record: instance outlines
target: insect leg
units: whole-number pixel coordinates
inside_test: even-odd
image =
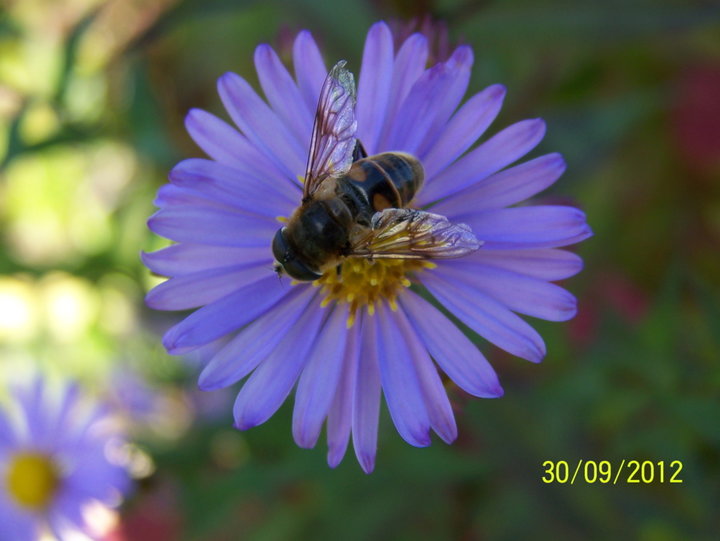
[[[356,140],[356,144],[354,148],[353,153],[352,161],[354,162],[359,160],[368,156],[368,155],[362,144],[360,140]]]

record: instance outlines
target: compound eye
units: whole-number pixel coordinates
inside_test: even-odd
[[[293,278],[303,281],[313,281],[318,279],[323,275],[310,268],[301,261],[295,257],[293,257],[282,264],[286,273]]]
[[[291,250],[285,238],[285,227],[278,229],[272,241],[272,250],[274,258],[281,264],[289,258]]]

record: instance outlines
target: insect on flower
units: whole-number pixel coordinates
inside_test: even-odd
[[[202,390],[220,389],[244,380],[233,408],[235,427],[244,430],[266,422],[292,393],[294,397],[292,435],[300,447],[313,448],[325,426],[330,466],[340,463],[351,440],[362,469],[369,473],[375,466],[380,406],[383,397],[398,433],[410,444],[421,447],[431,444],[431,429],[448,444],[458,436],[454,415],[440,371],[471,396],[493,398],[504,393],[493,368],[478,348],[436,305],[440,305],[487,341],[523,359],[538,363],[546,353],[542,338],[521,315],[562,322],[576,314],[575,297],[552,282],[574,275],[583,267],[580,257],[561,248],[591,236],[584,214],[574,207],[520,204],[551,185],[564,172],[564,161],[557,152],[515,164],[541,141],[546,127],[542,119],[522,120],[478,142],[500,111],[506,90],[494,84],[464,100],[474,56],[469,46],[460,46],[443,62],[431,66],[428,38],[416,32],[395,46],[390,28],[380,21],[368,31],[356,92],[353,77],[342,61],[328,70],[309,31],[299,33],[293,45],[293,75],[269,45],[259,45],[254,56],[264,101],[241,76],[228,72],[217,81],[220,97],[235,126],[203,110],[191,110],[185,121],[190,135],[210,158],[190,158],[176,165],[155,199],[159,209],[147,222],[151,230],[175,243],[142,258],[151,271],[170,278],[147,293],[147,305],[160,310],[196,310],[165,333],[162,341],[170,354],[194,354],[206,362],[198,380]],[[294,279],[277,280],[272,267]]]
[[[418,159],[405,152],[388,152],[368,157],[360,142],[356,140],[355,91],[353,75],[345,68],[346,61],[340,61],[330,71],[322,88],[315,118],[303,190],[302,204],[293,214],[286,225],[277,231],[272,244],[278,272],[284,271],[297,280],[317,280],[328,270],[338,266],[346,257],[360,257],[370,259],[419,259],[460,257],[478,249],[480,245],[466,224],[451,224],[444,216],[406,208],[423,184],[424,170]]]

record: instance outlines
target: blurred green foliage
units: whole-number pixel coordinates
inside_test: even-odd
[[[130,425],[136,442],[138,489],[123,508],[120,526],[108,539],[144,540],[431,539],[635,539],[653,541],[718,539],[720,492],[720,122],[717,117],[720,88],[720,9],[714,1],[635,0],[630,2],[425,0],[421,2],[177,0],[156,1],[17,0],[6,2],[0,17],[0,315],[0,379],[34,368],[82,379],[102,395],[112,395],[118,371],[137,375],[160,401],[151,415]],[[329,62],[346,57],[357,70],[367,27],[375,20],[426,15],[447,21],[451,39],[469,43],[476,53],[471,92],[500,81],[510,90],[496,127],[536,115],[547,119],[548,133],[538,152],[561,151],[569,170],[543,198],[579,204],[597,234],[579,248],[587,268],[566,285],[579,297],[580,313],[569,325],[536,322],[550,352],[542,366],[528,365],[483,345],[507,391],[501,400],[471,400],[452,387],[461,436],[454,445],[415,449],[402,442],[383,411],[377,472],[365,477],[350,455],[335,471],[326,466],[322,445],[312,452],[296,448],[290,437],[290,404],[264,426],[238,434],[231,427],[231,394],[194,391],[195,367],[162,352],[158,336],[179,316],[149,312],[142,304],[143,293],[158,281],[141,266],[137,253],[164,245],[144,228],[154,193],[176,161],[200,154],[182,128],[184,115],[193,106],[224,116],[215,88],[215,78],[230,69],[256,83],[252,58],[257,43],[272,42],[287,59],[291,34],[310,28]],[[543,460],[682,461],[682,484],[542,484]]]

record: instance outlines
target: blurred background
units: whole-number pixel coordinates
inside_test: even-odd
[[[0,384],[32,370],[81,380],[93,394],[112,402],[127,420],[136,488],[107,537],[108,541],[363,539],[401,540],[628,539],[656,541],[717,539],[720,524],[720,7],[714,1],[406,0],[363,2],[212,0],[3,0],[0,9]],[[580,314],[568,324],[532,322],[546,339],[549,354],[538,367],[508,356],[487,344],[480,345],[498,371],[507,394],[500,400],[474,400],[451,388],[461,436],[452,447],[436,440],[429,449],[417,449],[403,443],[382,411],[376,472],[366,477],[350,453],[335,471],[326,466],[324,444],[311,451],[298,449],[291,440],[289,404],[267,423],[244,434],[231,429],[233,389],[204,394],[194,388],[198,370],[191,360],[166,356],[158,338],[181,314],[154,313],[142,306],[144,293],[160,280],[143,268],[137,255],[166,245],[145,228],[155,192],[177,160],[201,155],[184,130],[183,117],[194,106],[225,117],[214,84],[229,69],[257,83],[252,60],[255,45],[269,41],[287,59],[294,33],[311,29],[329,64],[344,57],[358,70],[366,30],[378,18],[404,20],[429,14],[446,23],[449,43],[470,43],[476,54],[470,93],[499,82],[508,86],[504,109],[490,132],[518,120],[540,116],[548,122],[548,135],[534,154],[562,151],[569,170],[542,199],[578,205],[585,210],[596,235],[579,247],[587,268],[564,285],[579,297]],[[544,460],[682,461],[681,484],[543,484]]]

